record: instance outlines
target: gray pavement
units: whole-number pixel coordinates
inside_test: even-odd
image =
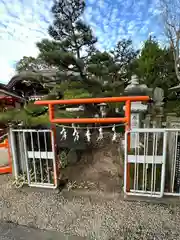
[[[38,229],[21,226],[11,223],[0,222],[0,240],[33,240],[31,239],[38,240],[81,240],[85,238],[74,236],[68,236],[63,234],[63,233],[52,231],[45,231]]]

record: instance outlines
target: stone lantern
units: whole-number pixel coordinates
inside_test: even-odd
[[[137,102],[131,102],[131,129],[135,128],[139,128],[143,127],[142,125],[143,115],[147,112],[148,106],[147,104],[142,104],[141,100]],[[149,96],[151,92],[151,88],[150,90],[145,84],[140,84],[138,79],[136,75],[133,75],[130,80],[129,84],[125,89],[124,95],[129,96]],[[136,139],[135,138],[135,134],[132,133],[131,136],[131,148],[135,148],[135,143]],[[125,105],[123,109],[124,111],[125,109]]]
[[[107,105],[106,103],[101,103],[97,105],[101,108],[100,109],[101,116],[102,118],[106,117],[107,111],[106,113]]]

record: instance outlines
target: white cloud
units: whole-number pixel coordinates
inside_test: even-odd
[[[148,32],[148,28],[145,24],[140,30],[141,35],[142,34],[146,34]]]
[[[136,26],[136,22],[134,21],[130,21],[127,28],[129,32],[130,31],[133,30]]]
[[[35,46],[35,43],[31,41],[27,40],[26,42],[19,42],[11,40],[2,40],[1,43],[1,48],[2,46],[1,53],[0,57],[5,59],[5,60],[9,59],[10,61],[14,60],[18,60],[21,57],[25,55],[30,56],[37,56],[38,52],[38,50]]]
[[[10,66],[7,62],[0,58],[0,78],[2,83],[7,83],[7,79],[10,79],[14,76],[15,72],[14,68],[12,67],[10,67]]]
[[[11,66],[12,61],[18,61],[24,56],[37,56],[38,52],[35,43],[43,38],[48,37],[47,32],[47,28],[51,20],[51,15],[50,10],[54,0],[0,0],[0,48],[0,60],[1,66],[0,81],[9,81],[9,77],[13,74],[13,69]],[[157,7],[157,0],[151,0],[151,5],[149,0],[92,0],[88,0],[88,5],[82,18],[92,27],[94,34],[98,37],[99,41],[97,45],[99,49],[105,49],[112,48],[119,39],[131,37],[136,46],[143,40],[145,35],[152,31],[157,32],[158,28],[152,25],[151,19],[155,19],[158,15],[159,11]]]
[[[0,82],[8,82],[15,72],[15,70],[11,66],[13,61],[17,61],[21,59],[24,56],[32,56],[36,57],[38,53],[38,49],[36,48],[34,43],[30,41],[25,43],[9,40],[3,40],[5,41],[0,41],[1,48],[0,63]]]
[[[98,7],[101,9],[107,9],[108,5],[108,3],[104,0],[99,0],[98,3]]]
[[[8,82],[10,77],[13,73],[13,69],[11,66],[11,62],[20,60],[24,56],[37,56],[38,52],[35,43],[45,37],[48,37],[47,32],[48,22],[50,22],[50,13],[51,1],[47,1],[49,2],[48,6],[44,1],[39,0],[35,0],[29,1],[28,0],[22,1],[21,0],[5,1],[1,0],[0,5],[1,22],[0,23],[0,47],[1,45],[0,54],[0,60],[1,66],[0,81],[3,82]]]
[[[163,11],[158,8],[150,7],[152,8],[149,8],[148,12],[154,16],[160,15],[162,12]]]

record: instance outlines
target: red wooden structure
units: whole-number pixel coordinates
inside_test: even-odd
[[[2,143],[0,143],[0,149],[3,148],[5,148],[7,150],[8,154],[8,165],[6,166],[1,166],[0,169],[0,174],[11,173],[12,173],[12,163],[10,151],[10,147],[8,141],[8,139],[7,139]]]
[[[12,163],[10,151],[10,147],[8,141],[8,137],[4,142],[0,143],[0,149],[5,149],[6,152],[7,150],[8,156],[8,162],[7,166],[0,166],[0,174],[11,173],[12,173]],[[0,111],[4,112],[10,108],[15,108],[16,106],[16,102],[20,102],[19,101],[16,97],[10,96],[0,96]],[[5,134],[4,126],[2,124],[2,128],[0,132],[0,137]]]

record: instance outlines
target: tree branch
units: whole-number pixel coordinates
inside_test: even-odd
[[[178,6],[175,5],[175,2],[173,6],[173,2],[169,4],[166,0],[161,0],[161,8],[164,8],[165,10],[163,14],[163,17],[165,29],[165,33],[168,38],[170,42],[171,48],[172,46],[174,60],[174,64],[176,75],[179,81],[180,81],[180,75],[178,67],[179,62],[180,48],[179,50],[180,38],[180,32],[179,23],[174,20],[178,18],[179,18],[178,13],[180,16],[180,13],[176,11],[174,11]],[[180,2],[179,3],[180,5]]]

